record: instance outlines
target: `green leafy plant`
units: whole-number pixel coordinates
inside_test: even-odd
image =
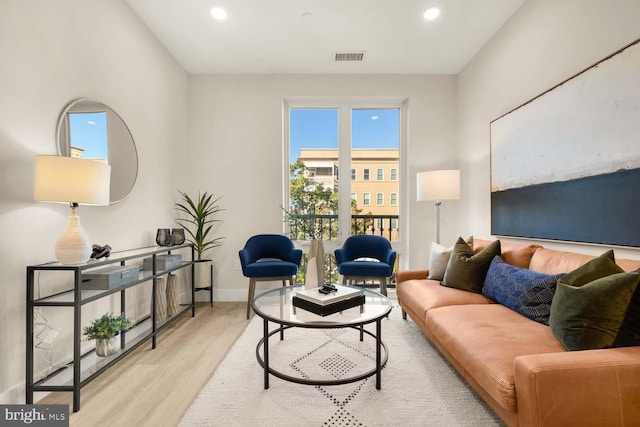
[[[116,336],[122,331],[128,330],[133,326],[130,320],[122,312],[119,316],[115,316],[111,313],[107,313],[101,317],[91,322],[90,326],[85,327],[83,332],[89,341],[99,339],[108,340]]]
[[[182,198],[182,202],[176,203],[176,209],[184,214],[187,218],[176,218],[176,222],[186,228],[187,232],[190,237],[187,240],[194,244],[198,260],[202,260],[202,254],[207,250],[214,247],[221,246],[221,242],[224,237],[212,237],[210,234],[214,224],[222,220],[215,219],[216,214],[223,210],[218,203],[222,196],[214,199],[212,194],[205,193],[199,194],[197,200],[183,192],[178,190]]]

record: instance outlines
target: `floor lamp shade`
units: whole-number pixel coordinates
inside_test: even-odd
[[[435,211],[435,242],[440,243],[440,214],[439,210],[442,200],[460,199],[460,170],[437,170],[432,171],[421,172],[417,174],[417,201],[434,201]]]
[[[108,164],[92,160],[58,156],[37,156],[35,167],[34,200],[41,201],[69,203],[72,211],[66,228],[56,245],[55,251],[58,261],[63,264],[79,264],[87,261],[91,253],[91,244],[89,240],[81,226],[77,210],[78,204],[95,205],[108,205],[110,192],[110,176],[111,168]]]
[[[417,174],[417,201],[436,201],[454,199],[460,199],[460,170],[436,170],[432,171],[421,172]]]

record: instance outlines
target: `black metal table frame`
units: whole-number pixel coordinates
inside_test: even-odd
[[[362,380],[372,376],[376,374],[376,389],[381,390],[381,370],[386,365],[388,358],[388,351],[386,345],[382,342],[381,335],[381,322],[383,318],[387,317],[391,310],[391,306],[381,314],[375,318],[358,323],[350,324],[336,324],[326,323],[302,324],[281,322],[267,317],[259,312],[253,303],[254,312],[263,319],[263,338],[259,340],[256,349],[256,356],[259,363],[264,370],[264,388],[269,389],[269,374],[273,375],[286,381],[307,385],[324,386],[348,384]],[[360,341],[364,340],[364,333],[376,339],[376,364],[375,368],[359,375],[335,380],[317,380],[294,377],[280,372],[269,366],[269,337],[278,333],[280,334],[280,339],[284,341],[284,330],[294,328],[327,329],[342,329],[347,328],[358,329],[360,332]],[[376,334],[364,329],[364,325],[374,322],[376,322]],[[280,325],[280,327],[269,332],[269,321]],[[264,357],[261,357],[260,352],[262,346]],[[384,350],[384,358],[381,351]]]

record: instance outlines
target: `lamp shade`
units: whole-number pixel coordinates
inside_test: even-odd
[[[417,201],[460,199],[460,170],[436,170],[417,173]]]
[[[61,202],[94,205],[108,205],[110,192],[110,176],[111,168],[108,164],[93,160],[59,156],[43,156],[36,156],[35,173],[34,199],[38,201]]]

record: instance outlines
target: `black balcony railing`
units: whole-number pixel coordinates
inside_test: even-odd
[[[289,237],[295,240],[308,240],[313,239],[334,240],[338,240],[338,215],[330,214],[288,214],[287,218],[289,225]],[[351,235],[370,234],[377,234],[385,237],[391,241],[397,241],[399,230],[399,215],[375,215],[371,214],[365,215],[355,214],[351,216]]]

